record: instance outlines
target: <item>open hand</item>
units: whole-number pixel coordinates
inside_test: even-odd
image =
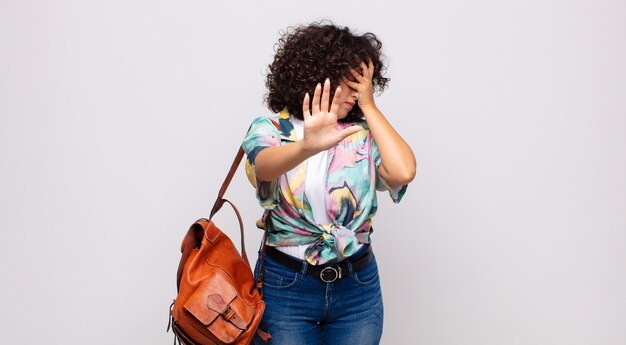
[[[316,153],[329,149],[347,137],[361,130],[361,126],[354,125],[340,130],[337,129],[337,115],[340,105],[341,93],[342,91],[340,86],[336,88],[332,103],[329,107],[330,89],[330,82],[327,78],[322,89],[322,85],[318,84],[315,89],[311,107],[308,93],[304,96],[303,105],[304,129],[304,148],[308,151]]]
[[[362,109],[367,106],[374,105],[373,88],[373,82],[372,82],[374,71],[374,65],[371,59],[368,57],[368,63],[361,61],[360,65],[361,69],[361,74],[351,67],[349,71],[355,81],[344,78],[344,82],[353,89],[357,90],[359,94],[358,103],[360,108]]]

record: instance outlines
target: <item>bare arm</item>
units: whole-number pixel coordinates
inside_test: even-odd
[[[359,92],[359,96],[358,103],[365,117],[367,123],[379,149],[381,160],[381,165],[379,168],[379,172],[382,178],[390,185],[394,186],[407,184],[414,179],[416,172],[416,160],[413,152],[406,142],[391,125],[375,104],[373,96],[372,76],[374,71],[374,66],[370,59],[367,65],[363,62],[361,62],[362,75],[353,69],[349,70],[356,81],[344,80],[348,85]]]
[[[308,151],[303,147],[303,140],[298,140],[298,141],[282,146],[270,147],[261,151],[255,158],[256,176],[258,180],[268,181],[272,180],[294,168],[311,156],[314,155],[314,152]]]
[[[395,130],[376,106],[370,106],[362,107],[362,109],[371,132],[378,147],[382,161],[379,170],[381,176],[389,185],[402,185],[407,184],[414,179],[416,172],[416,160],[413,152],[409,146]]]
[[[339,131],[337,127],[337,112],[341,95],[341,88],[337,87],[332,103],[329,108],[330,83],[328,78],[325,83],[323,93],[320,83],[316,87],[313,99],[312,110],[309,109],[309,94],[305,95],[303,102],[304,132],[304,138],[293,143],[282,146],[263,149],[255,158],[256,175],[257,179],[268,181],[272,180],[292,169],[310,157],[335,145],[348,136],[357,132],[363,128],[359,126],[351,126]]]

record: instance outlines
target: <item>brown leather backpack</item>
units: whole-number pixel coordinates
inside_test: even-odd
[[[260,278],[255,282],[245,248],[243,223],[237,208],[229,201],[222,198],[245,152],[240,148],[227,176],[223,183],[208,219],[202,218],[192,224],[182,242],[181,247],[182,257],[179,264],[177,278],[178,296],[170,306],[170,320],[167,330],[172,327],[176,340],[185,345],[224,344],[250,345],[256,332],[267,341],[271,338],[268,334],[258,329],[265,307],[262,297],[262,266]],[[239,221],[241,236],[241,256],[228,237],[210,220],[227,201],[233,208]],[[266,231],[263,240],[261,255],[264,255]]]

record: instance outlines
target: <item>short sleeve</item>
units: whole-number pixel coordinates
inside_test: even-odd
[[[266,148],[280,146],[280,138],[278,130],[268,118],[264,117],[259,117],[254,119],[247,132],[242,143],[243,148],[247,158],[245,162],[245,169],[248,180],[256,188],[256,196],[261,206],[266,209],[274,209],[278,203],[279,195],[278,178],[271,181],[259,181],[256,179],[255,160],[258,154]]]
[[[408,184],[391,187],[380,175],[379,170],[382,160],[376,143],[372,137],[372,156],[374,160],[376,169],[376,190],[381,191],[389,191],[389,194],[392,199],[394,203],[399,203],[407,190]]]

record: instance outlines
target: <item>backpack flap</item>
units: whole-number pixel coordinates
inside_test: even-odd
[[[205,280],[184,305],[184,309],[190,313],[210,331],[215,336],[225,343],[229,343],[235,340],[248,326],[251,322],[254,310],[243,302],[237,295],[235,287],[231,285],[230,279],[225,279],[222,274],[217,274],[210,279]]]

